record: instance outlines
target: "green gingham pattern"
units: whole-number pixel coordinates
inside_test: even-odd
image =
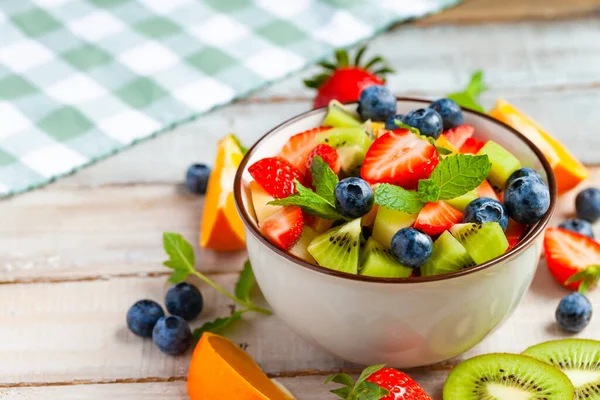
[[[166,0],[0,0],[0,197],[24,191],[49,182],[94,161],[218,106],[229,102],[332,54],[334,48],[353,46],[401,20],[417,17],[456,4],[458,0]]]

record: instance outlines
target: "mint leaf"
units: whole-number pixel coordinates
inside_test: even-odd
[[[236,321],[241,319],[244,311],[239,311],[235,310],[229,317],[222,318],[218,318],[212,321],[208,321],[198,328],[193,331],[193,336],[196,340],[200,339],[203,333],[207,332],[218,333],[222,331]]]
[[[375,203],[381,206],[394,210],[406,212],[410,214],[416,214],[423,208],[424,204],[419,193],[407,190],[400,187],[389,184],[380,184],[375,191]]]
[[[420,195],[423,202],[438,202],[440,195],[440,189],[438,185],[434,181],[430,179],[420,180],[418,183],[418,194]]]
[[[478,187],[487,176],[491,168],[491,164],[487,155],[476,156],[459,154],[441,160],[430,176],[430,180],[434,182],[440,189],[439,198],[442,200],[452,199],[460,196]]]
[[[240,299],[248,303],[251,303],[250,298],[250,292],[252,287],[254,283],[254,276],[251,264],[249,260],[245,261],[243,269],[241,272],[235,287],[235,296]]]
[[[335,188],[339,181],[338,177],[329,166],[320,156],[316,156],[312,160],[310,168],[310,173],[311,173],[316,193],[333,205],[335,202],[335,193],[334,195]]]
[[[275,200],[268,203],[270,205],[277,205],[282,206],[293,205],[300,206],[305,212],[327,219],[332,220],[345,219],[335,208],[332,203],[305,187],[295,179],[295,184],[298,194],[295,194],[282,199]]]
[[[162,264],[175,270],[171,277],[180,281],[185,279],[185,277],[194,271],[195,257],[193,248],[190,243],[185,240],[182,235],[170,232],[163,232],[163,245],[165,251],[170,258]]]
[[[188,271],[182,270],[176,270],[169,276],[168,281],[174,284],[184,281],[188,277],[189,273]]]
[[[474,97],[478,96],[482,93],[488,90],[488,88],[483,81],[483,71],[479,70],[473,73],[465,91],[467,93]]]
[[[462,107],[485,113],[485,109],[478,103],[478,96],[489,88],[483,83],[483,71],[477,71],[472,75],[471,79],[466,88],[463,92],[458,92],[447,95],[447,97],[453,100]]]

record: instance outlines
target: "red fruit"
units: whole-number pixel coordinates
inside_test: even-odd
[[[279,157],[272,157],[259,160],[249,167],[248,171],[255,181],[272,196],[277,199],[287,197],[296,192],[294,179],[298,179],[298,181],[303,182],[302,175],[296,168],[283,158]]]
[[[490,184],[487,180],[483,180],[483,181],[480,185],[476,190],[478,197],[482,197],[491,198],[500,201],[500,199],[498,195]]]
[[[310,152],[306,160],[305,166],[306,170],[306,181],[307,185],[312,186],[312,176],[310,171],[310,167],[315,156],[319,156],[326,162],[336,175],[339,174],[341,168],[339,156],[338,152],[330,146],[325,144],[319,144]]]
[[[446,138],[455,149],[460,149],[464,145],[467,140],[472,137],[475,131],[475,128],[469,125],[464,124],[451,129],[450,129],[443,133]]]
[[[437,235],[442,233],[446,230],[450,229],[453,225],[461,222],[463,216],[461,212],[444,201],[439,201],[435,203],[427,203],[423,209],[419,213],[413,227],[422,231],[431,236]]]
[[[280,152],[279,156],[285,159],[300,171],[303,176],[306,170],[306,161],[309,154],[318,144],[316,141],[316,136],[321,132],[331,129],[330,127],[320,127],[312,129],[297,134],[291,137]]]
[[[485,143],[474,138],[468,138],[463,145],[459,148],[460,153],[467,154],[477,154],[482,147],[483,147]]]
[[[566,280],[576,273],[594,265],[600,265],[600,244],[589,237],[559,228],[548,228],[545,233],[544,246],[545,256],[548,268],[553,277],[561,284],[573,290],[578,290],[580,282],[571,283],[565,285]]]
[[[507,251],[511,249],[517,245],[520,241],[524,235],[526,231],[526,226],[518,223],[510,218],[505,233],[505,234],[509,244]]]
[[[409,376],[402,372],[392,368],[384,368],[367,377],[367,381],[377,384],[377,385],[386,389],[390,392],[388,395],[380,399],[382,400],[431,400],[430,396],[411,378]]]
[[[282,209],[266,219],[260,225],[260,229],[264,236],[273,244],[282,249],[287,251],[297,243],[301,236],[304,224],[302,211],[300,207],[296,206],[285,206]]]
[[[436,148],[426,140],[404,129],[387,133],[376,139],[367,152],[361,170],[361,177],[371,184],[380,183],[390,183],[409,189],[416,188],[419,180],[428,178],[433,170],[440,163]]]

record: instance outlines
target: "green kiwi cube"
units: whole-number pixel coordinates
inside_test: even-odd
[[[431,276],[454,272],[476,265],[462,244],[448,231],[444,231],[433,244],[432,254],[428,260],[421,267],[421,276]]]
[[[308,246],[308,251],[320,266],[331,269],[354,274],[358,273],[359,260],[361,239],[362,233],[361,219],[359,218],[331,229],[313,239]]]
[[[461,196],[457,197],[453,199],[445,200],[446,202],[455,208],[462,212],[470,202],[478,198],[477,191],[473,190]]]
[[[400,229],[412,226],[418,215],[390,209],[383,206],[379,206],[373,227],[372,237],[378,242],[383,245],[386,249],[390,248],[392,238]]]
[[[488,222],[483,224],[473,223],[455,224],[450,230],[451,234],[462,244],[476,264],[481,264],[493,259],[505,253],[509,245],[506,237],[500,225],[496,222]]]
[[[361,275],[374,277],[393,278],[405,278],[411,276],[412,272],[412,269],[402,265],[395,260],[388,249],[386,249],[374,239],[370,237],[361,251],[361,265],[359,273]]]
[[[514,155],[495,142],[490,140],[481,148],[477,155],[487,155],[492,165],[491,169],[488,175],[488,179],[497,191],[503,191],[508,178],[513,172],[522,167],[521,163]]]
[[[316,142],[327,144],[337,150],[340,157],[341,170],[346,175],[356,175],[361,166],[367,152],[373,141],[362,127],[346,127],[344,128],[335,128],[327,130],[317,135]]]
[[[336,104],[330,103],[327,113],[322,125],[325,126],[330,126],[335,128],[356,127],[361,127],[362,122],[360,121],[349,112]]]

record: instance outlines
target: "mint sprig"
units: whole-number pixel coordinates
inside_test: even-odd
[[[425,204],[420,193],[413,191],[407,190],[401,187],[389,184],[380,184],[375,191],[375,203],[386,208],[406,212],[410,214],[417,214],[422,209]]]
[[[315,191],[318,195],[327,200],[331,205],[335,204],[335,188],[339,181],[338,177],[335,173],[329,166],[319,155],[313,158],[310,168],[310,172],[313,179],[313,184],[315,187]]]
[[[335,374],[329,377],[325,380],[325,384],[332,382],[344,385],[341,387],[336,389],[330,390],[330,392],[345,400],[378,400],[390,394],[389,391],[372,382],[366,382],[367,379],[373,374],[385,367],[385,363],[380,365],[376,365],[365,368],[355,382],[353,380],[348,374],[342,373]]]
[[[566,280],[565,285],[580,282],[578,291],[583,295],[587,295],[589,289],[596,286],[600,278],[600,265],[592,265],[576,273],[570,277]]]
[[[448,94],[447,97],[453,100],[462,107],[485,113],[485,109],[479,104],[478,99],[481,94],[489,88],[483,83],[483,72],[479,70],[472,74],[470,81],[464,91]]]

